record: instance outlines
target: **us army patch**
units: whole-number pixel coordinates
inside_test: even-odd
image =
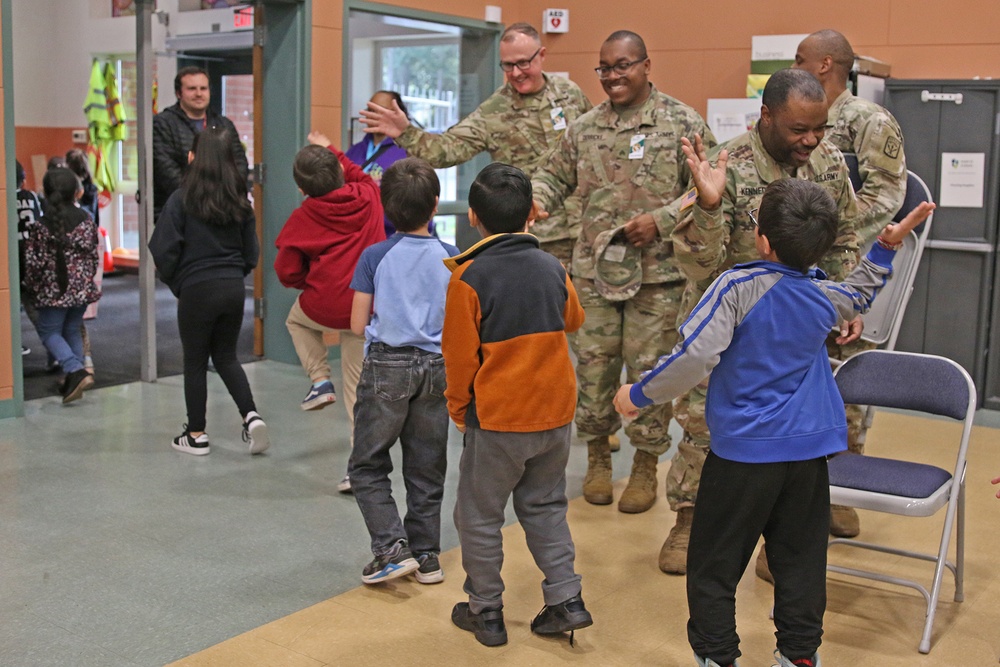
[[[898,158],[901,147],[901,142],[895,137],[891,136],[887,138],[883,151],[884,154],[890,158],[894,159]]]

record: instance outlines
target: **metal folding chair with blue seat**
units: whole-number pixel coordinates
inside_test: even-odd
[[[922,594],[926,603],[926,618],[918,651],[928,654],[935,615],[945,568],[954,573],[956,602],[963,601],[964,518],[966,458],[976,404],[976,390],[970,375],[954,361],[939,356],[872,349],[852,356],[833,372],[844,402],[873,406],[917,411],[962,421],[962,435],[952,443],[940,443],[956,450],[955,464],[951,470],[907,459],[892,459],[846,453],[830,458],[829,465],[831,503],[862,509],[905,516],[928,517],[946,510],[937,554],[929,554],[851,539],[832,539],[830,545],[845,545],[936,563],[930,590],[918,582],[881,573],[828,564],[828,571],[913,588]],[[955,535],[955,561],[948,561],[948,553],[953,531]]]

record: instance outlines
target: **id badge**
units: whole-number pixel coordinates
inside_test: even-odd
[[[556,107],[550,110],[550,114],[553,125],[553,129],[557,131],[566,129],[567,124],[564,112],[562,107]]]
[[[628,159],[632,160],[637,159],[642,159],[644,155],[645,135],[641,134],[638,134],[631,137],[630,141]]]

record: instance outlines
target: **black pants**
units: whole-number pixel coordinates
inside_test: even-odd
[[[687,591],[690,616],[688,627],[689,642],[697,655],[727,665],[741,655],[735,620],[735,596],[738,583],[749,562],[760,536],[764,536],[769,566],[775,581],[774,614],[778,650],[790,660],[813,656],[821,642],[823,617],[826,604],[826,571],[829,522],[829,483],[826,459],[766,464],[739,463],[721,458],[710,452],[705,463],[696,501],[687,559]]]
[[[206,421],[207,384],[206,377],[209,356],[243,417],[256,409],[247,378],[236,356],[237,345],[243,318],[245,292],[242,279],[224,279],[202,282],[183,288],[179,296],[177,317],[184,358],[184,384],[188,426],[191,431],[205,431]]]

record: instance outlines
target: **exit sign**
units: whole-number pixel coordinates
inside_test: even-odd
[[[253,7],[246,7],[235,10],[234,15],[234,27],[238,29],[241,28],[252,28],[254,24],[254,11]]]

